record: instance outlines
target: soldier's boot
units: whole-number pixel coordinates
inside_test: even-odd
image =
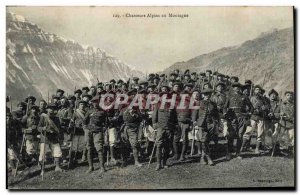
[[[157,165],[155,169],[157,171],[161,169],[162,168],[161,161],[161,151],[162,153],[161,148],[157,147],[156,154],[157,161]]]
[[[173,149],[174,155],[169,159],[172,160],[178,160],[179,159],[178,148],[178,143],[174,142],[173,143]]]
[[[114,146],[110,146],[110,150],[111,158],[110,160],[113,165],[116,165],[117,162],[114,156],[114,152],[115,150]]]
[[[198,140],[196,143],[196,144],[198,151],[197,155],[200,157],[202,153],[202,149],[201,144]]]
[[[139,161],[138,156],[138,151],[135,147],[135,149],[133,149],[133,155],[135,163],[135,166],[142,167],[142,165]]]
[[[99,151],[98,153],[99,163],[100,168],[99,171],[100,174],[106,172],[104,165],[104,159],[103,152]]]
[[[82,155],[81,162],[85,162],[87,159],[87,149],[85,146],[83,149]]]
[[[261,142],[258,142],[256,143],[255,154],[260,154],[260,148]]]
[[[208,163],[208,165],[213,166],[215,165],[211,158],[209,154],[206,155],[206,156]]]
[[[247,143],[248,143],[248,139],[244,138],[243,139],[240,151],[241,153],[246,151]]]
[[[238,159],[242,159],[241,153],[240,153],[242,146],[242,141],[239,137],[237,140],[237,148],[236,155]]]
[[[185,161],[185,156],[186,148],[186,144],[184,143],[183,142],[181,154],[179,161]]]
[[[60,158],[54,158],[55,164],[55,172],[63,172],[63,171],[60,166]]]
[[[93,151],[89,150],[87,152],[87,159],[89,167],[87,171],[85,172],[88,173],[92,173],[90,172],[94,171],[93,163],[92,152]]]
[[[204,148],[205,148],[204,143],[201,143],[202,153],[200,160],[200,164],[202,165],[206,165],[207,164],[205,158],[206,156]]]

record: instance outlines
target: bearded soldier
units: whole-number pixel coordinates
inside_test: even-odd
[[[201,164],[205,164],[207,163],[212,166],[214,163],[211,158],[210,152],[209,143],[214,135],[215,134],[216,124],[219,119],[219,117],[217,107],[215,103],[210,100],[211,95],[214,91],[211,89],[206,89],[202,91],[203,98],[204,99],[200,101],[200,108],[196,110],[193,111],[192,117],[192,121],[194,121],[194,125],[196,129],[200,129],[199,130],[197,134],[198,140],[200,140],[202,147],[202,153],[200,162]]]
[[[295,126],[294,123],[295,119],[294,108],[294,92],[290,91],[286,91],[285,94],[285,96],[286,100],[282,103],[280,111],[280,115],[282,118],[283,119],[280,125],[283,127],[284,132],[286,131],[288,135],[288,145],[289,155],[292,156],[294,155],[294,130]]]
[[[83,121],[83,127],[85,131],[85,135],[87,144],[87,156],[89,167],[89,168],[86,173],[90,173],[94,170],[92,153],[92,149],[95,148],[98,154],[98,156],[100,164],[100,173],[101,173],[105,172],[104,163],[104,154],[103,156],[104,148],[104,135],[106,124],[106,117],[107,117],[106,113],[99,105],[100,98],[99,96],[95,96],[91,101],[93,105],[93,108],[89,109],[87,112]]]

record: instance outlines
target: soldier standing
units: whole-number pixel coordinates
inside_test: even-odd
[[[210,153],[209,142],[211,141],[215,131],[216,125],[216,123],[219,119],[217,108],[216,104],[210,100],[211,95],[214,91],[211,89],[206,89],[202,91],[203,98],[204,99],[200,101],[200,107],[198,110],[194,110],[192,116],[192,121],[196,121],[194,123],[195,128],[199,129],[198,133],[197,134],[198,140],[200,140],[202,147],[202,153],[200,163],[202,164],[206,164],[205,159],[206,158],[209,165],[214,165],[214,163],[211,158]]]
[[[294,122],[295,118],[294,109],[294,92],[290,91],[287,91],[286,90],[285,95],[286,100],[282,103],[280,111],[280,115],[283,119],[281,124],[280,125],[284,128],[284,132],[286,131],[288,135],[288,147],[289,155],[292,156],[294,155],[294,127],[295,129]]]
[[[42,169],[43,170],[44,170],[42,166],[43,165],[42,161],[45,161],[44,156],[45,158],[45,152],[46,146],[49,146],[52,152],[54,159],[56,167],[55,166],[55,171],[61,172],[62,170],[60,166],[60,160],[62,156],[62,150],[61,152],[60,142],[63,138],[61,129],[60,128],[60,122],[59,117],[55,116],[56,104],[52,103],[51,103],[47,105],[47,114],[42,114],[38,125],[38,131],[42,133],[41,134],[40,139],[41,139],[40,146],[40,150],[39,163]]]
[[[97,151],[100,164],[100,173],[101,173],[105,172],[104,163],[104,154],[103,156],[104,148],[104,135],[106,124],[106,117],[107,117],[106,113],[99,105],[100,98],[99,96],[95,96],[91,101],[92,102],[93,108],[89,109],[87,112],[83,121],[83,127],[85,132],[85,136],[87,144],[87,156],[89,167],[89,168],[86,173],[91,173],[94,169],[93,163],[92,150],[94,148],[96,148],[96,152]]]
[[[39,114],[45,113],[46,115],[47,111],[46,109],[47,105],[47,104],[45,100],[40,100],[39,105]]]

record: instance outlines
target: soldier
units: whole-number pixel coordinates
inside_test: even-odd
[[[157,148],[156,152],[157,162],[156,170],[158,170],[162,168],[166,168],[168,167],[166,163],[169,156],[171,138],[172,136],[172,131],[175,127],[177,119],[175,109],[171,108],[171,104],[169,103],[164,104],[166,105],[161,105],[162,101],[161,101],[154,106],[154,110],[152,116],[152,120],[153,128],[157,131],[156,140],[156,144]],[[168,95],[168,91],[164,91],[159,95]]]
[[[257,84],[254,88],[254,94],[250,99],[251,103],[253,106],[253,112],[251,116],[250,123],[251,126],[248,126],[244,135],[244,139],[249,140],[253,129],[257,128],[257,140],[255,152],[256,154],[260,154],[260,149],[265,131],[265,124],[268,111],[268,105],[266,105],[265,98],[264,98],[262,93],[263,89],[258,85]]]
[[[142,117],[140,112],[137,107],[131,107],[133,108],[128,107],[124,113],[123,115],[123,119],[125,123],[125,132],[129,140],[131,147],[132,147],[133,155],[135,163],[136,166],[140,167],[143,165],[139,162],[138,158],[138,154],[140,147],[139,149],[138,142],[138,133],[141,121],[142,121]],[[131,93],[131,92],[132,91],[128,92]]]
[[[90,89],[90,94],[92,97],[96,96],[97,93],[96,88],[95,86],[91,86]]]
[[[46,113],[47,113],[46,106],[47,108],[47,104],[45,100],[40,100],[39,105],[39,114]]]
[[[97,95],[99,96],[104,90],[104,89],[103,85],[97,85]]]
[[[69,103],[66,97],[62,97],[61,101],[60,99],[61,104],[61,108],[59,109],[57,113],[57,117],[59,118],[60,122],[60,127],[62,132],[63,132],[65,142],[64,140],[63,144],[65,147],[67,144],[66,140],[67,141],[70,141],[70,132],[67,132],[69,124],[73,114],[73,110],[74,108],[69,109]]]
[[[88,94],[89,90],[90,91],[88,87],[83,87],[82,90],[82,96]]]
[[[241,84],[237,83],[232,83],[232,86],[233,92],[229,97],[228,95],[228,100],[225,105],[224,118],[228,123],[227,124],[227,129],[224,129],[224,135],[227,139],[227,153],[226,157],[229,161],[231,158],[231,154],[233,151],[233,142],[235,138],[237,139],[236,150],[236,155],[238,159],[243,159],[239,152],[243,151],[243,146],[245,146],[246,142],[242,142],[244,133],[246,128],[246,124],[247,118],[251,112],[252,110],[252,106],[248,98],[242,94],[240,88],[241,88]]]
[[[271,107],[267,117],[268,121],[268,125],[267,125],[272,131],[272,138],[274,150],[280,150],[279,145],[279,141],[278,139],[281,132],[280,131],[279,123],[280,117],[280,103],[278,97],[279,94],[278,93],[276,90],[272,89],[269,93],[268,95],[270,100],[270,103]]]
[[[133,77],[133,83],[130,84],[129,88],[130,90],[135,88],[139,86],[138,82],[139,80],[139,78],[137,77]]]
[[[75,101],[75,106],[78,107],[78,104],[80,100],[81,102],[81,97],[82,91],[79,89],[78,89],[74,91],[74,96],[76,100]]]
[[[56,97],[57,96],[60,98],[62,98],[65,92],[63,92],[65,91],[61,89],[57,89],[56,93]]]
[[[16,151],[18,150],[18,139],[16,139],[18,133],[17,131],[18,127],[17,125],[17,121],[14,120],[10,112],[9,113],[9,109],[7,109],[6,112],[6,126],[7,144],[7,157],[8,163],[12,171],[12,175],[15,175],[16,170],[16,166],[17,158],[18,155]]]
[[[32,107],[35,103],[36,99],[34,96],[28,96],[25,100],[25,101],[28,105],[28,108],[26,109],[30,110],[31,109],[31,105]],[[27,114],[29,114],[28,112]]]
[[[214,163],[211,158],[210,153],[209,142],[211,141],[212,137],[214,134],[216,126],[216,123],[219,119],[217,108],[216,104],[211,101],[210,98],[213,91],[212,89],[206,89],[202,91],[203,99],[200,103],[200,109],[194,110],[192,116],[192,121],[196,121],[194,123],[195,128],[199,129],[198,133],[197,134],[198,140],[200,140],[202,147],[202,153],[200,163],[202,164],[206,164],[205,159],[206,158],[209,165],[214,165]]]
[[[295,126],[294,123],[295,119],[294,108],[294,92],[290,91],[286,91],[285,94],[285,96],[286,100],[282,103],[280,111],[280,115],[282,118],[283,119],[280,125],[284,128],[283,129],[284,133],[287,132],[288,138],[288,147],[289,155],[292,156],[294,155],[294,130]]]
[[[12,114],[12,118],[15,123],[16,133],[17,131],[16,136],[17,142],[19,145],[22,141],[23,137],[22,131],[23,125],[22,121],[23,117],[27,114],[28,110],[26,109],[27,105],[25,102],[19,102],[17,106],[17,110],[13,111]],[[22,146],[18,145],[18,149],[19,148]]]
[[[96,152],[97,151],[100,164],[100,173],[101,173],[105,172],[104,163],[104,154],[103,156],[104,148],[104,135],[106,123],[106,117],[107,117],[106,113],[99,105],[100,98],[99,96],[95,96],[91,101],[93,107],[87,111],[87,112],[83,121],[83,127],[85,132],[85,136],[87,144],[86,146],[87,148],[87,156],[89,167],[89,168],[86,173],[91,173],[94,169],[93,163],[92,150],[94,148],[96,148]]]
[[[52,103],[51,103],[47,105],[47,114],[42,114],[38,125],[38,130],[41,134],[40,139],[41,139],[40,146],[40,150],[39,163],[42,169],[41,175],[45,174],[43,172],[44,168],[42,167],[43,163],[41,162],[46,160],[45,158],[44,160],[46,146],[49,146],[52,152],[54,159],[56,167],[55,166],[55,171],[59,172],[63,172],[60,166],[60,160],[62,157],[62,151],[60,145],[61,140],[63,139],[62,132],[60,126],[60,122],[59,118],[55,116],[55,112],[53,112],[57,109],[56,104]]]
[[[86,110],[87,102],[81,100],[78,102],[78,106],[75,111],[73,119],[71,121],[69,128],[70,129],[74,130],[72,133],[72,139],[75,152],[75,161],[74,161],[76,164],[76,153],[79,151],[77,150],[82,151],[82,155],[81,162],[87,161],[86,160],[86,144],[84,134],[83,124],[85,116],[87,111]]]
[[[23,132],[25,135],[25,140],[26,152],[28,156],[28,158],[27,162],[33,163],[37,161],[37,155],[36,157],[38,143],[37,134],[38,136],[38,131],[37,127],[40,119],[38,112],[39,112],[39,107],[35,105],[32,105],[28,116],[26,115],[23,117],[22,122],[24,124],[25,128],[24,127]]]
[[[189,83],[184,85],[184,89],[181,93],[182,96],[180,97],[184,97],[184,95],[188,95],[185,98],[185,100],[180,100],[180,104],[181,104],[182,101],[184,104],[182,109],[180,105],[178,106],[176,106],[176,111],[178,124],[180,131],[180,136],[182,140],[182,148],[180,157],[179,161],[184,161],[185,159],[185,155],[189,140],[188,139],[188,132],[190,131],[191,119],[191,110],[189,109],[189,105],[191,93],[191,90],[193,86],[193,84]],[[176,143],[178,140],[177,136],[176,135],[174,136],[175,144],[173,144],[174,148],[174,157],[178,156],[177,148]]]
[[[116,82],[113,78],[111,81],[110,79],[110,85],[111,85],[113,90],[115,90],[116,86],[115,87]]]
[[[184,77],[183,81],[181,82],[184,84],[190,83],[191,76],[189,74],[185,74]]]

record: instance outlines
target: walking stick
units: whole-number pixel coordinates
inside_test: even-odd
[[[21,147],[19,155],[22,155],[23,147],[25,140],[25,133],[23,133],[23,135]],[[20,161],[19,157],[18,159],[17,157],[16,171],[15,169],[14,177],[16,177],[18,168]]]
[[[151,159],[152,160],[155,149],[157,140],[156,137],[156,130],[155,132],[155,140],[153,148],[151,154],[149,161],[148,166],[149,167],[151,163]]]
[[[190,156],[193,156],[194,150],[195,134],[195,128],[193,125],[192,136],[192,141],[191,152]]]
[[[73,104],[75,104],[73,113],[73,117],[72,117],[74,121],[74,127],[73,134],[71,138],[71,140],[72,138],[70,147],[69,151],[69,155],[68,168],[69,170],[71,163],[72,159],[72,155],[73,141],[73,136],[74,136],[76,132],[76,127],[75,122],[74,118],[75,120],[76,105],[76,103]],[[70,124],[69,125],[70,127]],[[78,146],[78,143],[77,144]],[[76,156],[75,157],[76,159]]]
[[[44,179],[44,171],[45,165],[46,151],[46,132],[45,130],[44,137],[44,143],[43,152],[44,150],[42,165],[42,170],[41,174],[42,178],[42,182]]]

